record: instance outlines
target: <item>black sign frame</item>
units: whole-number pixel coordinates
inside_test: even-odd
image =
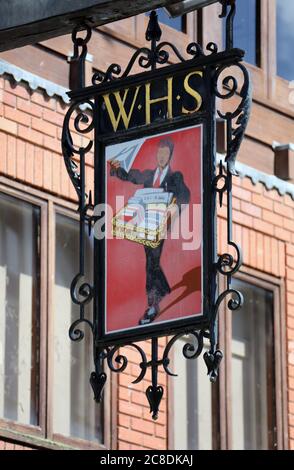
[[[169,375],[173,375],[169,368],[169,353],[174,343],[181,337],[190,335],[182,352],[187,359],[197,358],[202,353],[204,338],[209,338],[210,348],[204,356],[211,382],[216,380],[222,353],[217,348],[217,316],[220,304],[227,296],[231,297],[227,305],[232,311],[242,307],[242,294],[231,287],[232,276],[239,270],[242,262],[241,248],[232,239],[232,176],[236,174],[235,161],[250,116],[251,92],[249,75],[243,63],[244,52],[233,48],[232,37],[235,2],[230,0],[229,5],[224,1],[222,16],[226,18],[226,51],[220,52],[215,44],[209,43],[206,55],[198,44],[192,43],[187,46],[187,58],[183,57],[173,44],[165,42],[157,44],[161,35],[156,13],[152,11],[145,38],[151,42],[151,48],[142,48],[136,51],[122,74],[119,64],[112,64],[105,73],[98,72],[93,75],[93,86],[81,88],[69,94],[72,103],[66,115],[63,128],[62,145],[65,164],[79,199],[80,225],[80,269],[71,286],[72,301],[80,306],[80,317],[71,325],[69,333],[72,341],[81,341],[84,336],[81,325],[90,327],[93,333],[95,370],[91,375],[90,380],[96,401],[100,401],[106,378],[103,364],[106,359],[110,370],[116,373],[124,371],[128,363],[127,357],[117,353],[121,347],[127,345],[134,347],[141,356],[140,373],[134,383],[141,382],[150,366],[152,373],[152,386],[148,387],[146,393],[154,419],[156,418],[163,391],[157,382],[158,369],[161,365]],[[204,128],[202,149],[203,193],[202,205],[203,215],[203,296],[205,300],[201,319],[180,319],[164,327],[160,323],[137,328],[129,332],[106,333],[104,329],[105,301],[105,238],[94,241],[94,282],[92,286],[85,278],[85,224],[90,234],[97,219],[93,210],[96,205],[105,203],[105,176],[106,168],[105,147],[109,145],[143,136],[179,129],[201,123]],[[131,127],[112,129],[105,122],[106,96],[155,81],[161,84],[164,79],[195,71],[203,72],[203,106],[193,112],[167,118],[166,113],[158,114],[154,122],[140,123],[139,129],[135,127],[136,117]],[[222,206],[223,196],[227,196],[227,243],[235,252],[234,256],[228,252],[217,256],[216,207],[217,195]],[[227,136],[227,149],[225,161],[220,163],[217,174],[216,143],[216,113],[226,122]],[[94,148],[94,205],[91,193],[87,195],[85,189],[85,156]],[[74,147],[70,124],[75,113],[74,126],[77,133],[84,135],[94,131],[94,136],[85,147]],[[231,111],[223,111],[215,104],[239,95],[239,104]],[[162,359],[158,359],[158,337],[174,335],[167,344]],[[152,361],[148,361],[145,352],[136,342],[151,338]],[[86,47],[90,34],[82,42],[73,34],[76,49],[82,47],[81,55],[76,60],[84,61]],[[220,273],[226,278],[226,290],[218,293],[217,277]],[[243,74],[243,83],[239,86],[237,79],[228,71],[233,67]],[[129,75],[137,61],[141,67],[152,70],[134,75]],[[93,302],[93,320],[85,317],[85,304]],[[180,61],[176,65],[167,65],[169,58],[168,47]],[[77,154],[79,158],[79,168],[73,158]],[[156,69],[157,64],[166,66]]]

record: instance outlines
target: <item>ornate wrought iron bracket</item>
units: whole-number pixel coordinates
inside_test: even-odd
[[[147,371],[151,370],[151,385],[147,388],[146,393],[153,419],[157,419],[160,404],[164,391],[158,383],[158,370],[161,366],[170,377],[175,375],[170,369],[170,353],[173,346],[180,338],[184,338],[183,354],[185,358],[190,360],[199,357],[203,350],[205,337],[210,343],[209,351],[204,354],[204,358],[210,380],[215,383],[223,354],[218,348],[218,329],[217,318],[220,305],[229,296],[228,309],[235,310],[240,308],[243,302],[242,294],[231,287],[232,277],[240,268],[242,261],[241,248],[233,241],[232,226],[232,176],[236,175],[235,160],[243,138],[250,114],[251,94],[249,74],[242,62],[242,53],[233,49],[233,22],[235,14],[235,0],[221,0],[223,10],[220,16],[226,19],[226,52],[219,52],[215,43],[208,43],[205,53],[199,44],[195,43],[188,44],[185,58],[172,43],[160,42],[161,32],[156,13],[152,11],[145,37],[151,46],[137,49],[123,73],[119,64],[111,64],[105,72],[96,72],[91,80],[95,88],[129,76],[136,62],[140,68],[154,70],[159,65],[167,64],[171,53],[182,63],[188,63],[194,66],[214,63],[213,92],[218,101],[217,111],[219,116],[227,122],[227,149],[225,162],[220,164],[219,173],[211,183],[213,192],[219,196],[220,206],[227,197],[227,243],[234,251],[234,255],[227,253],[219,255],[212,269],[226,278],[226,290],[213,299],[209,325],[205,325],[200,331],[192,327],[170,338],[160,359],[158,355],[158,337],[151,337],[151,358],[149,362],[143,348],[135,343],[127,344],[121,341],[116,346],[108,346],[97,341],[98,330],[97,319],[94,312],[92,321],[86,317],[85,305],[93,300],[94,288],[85,278],[85,237],[91,233],[94,218],[92,212],[94,208],[91,191],[86,195],[85,159],[92,149],[93,139],[87,140],[87,144],[76,145],[72,136],[70,124],[72,118],[76,133],[82,137],[92,132],[95,127],[94,104],[92,100],[82,98],[84,83],[84,63],[87,52],[87,43],[91,36],[90,28],[86,25],[78,26],[73,33],[74,52],[73,59],[76,65],[76,82],[81,90],[81,98],[73,102],[66,115],[63,128],[62,147],[65,164],[70,178],[78,196],[80,221],[79,258],[79,272],[72,281],[71,290],[72,301],[80,307],[80,316],[71,326],[69,332],[71,340],[80,341],[85,337],[81,327],[89,327],[93,335],[93,350],[95,369],[91,374],[90,381],[96,402],[100,402],[107,377],[105,371],[105,362],[113,373],[122,373],[128,365],[128,358],[119,352],[122,346],[129,346],[135,349],[140,357],[139,367],[140,373],[133,383],[137,384],[145,378]],[[234,111],[223,111],[223,103],[237,96],[240,102]],[[236,67],[243,75],[243,82],[240,88],[235,77],[228,72],[231,67]],[[86,29],[86,37],[82,39],[78,38],[78,32],[82,29]]]

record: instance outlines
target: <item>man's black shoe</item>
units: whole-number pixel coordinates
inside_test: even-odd
[[[145,312],[143,317],[139,322],[140,325],[146,325],[151,323],[156,317],[159,313],[159,306],[157,305],[152,305],[152,306],[148,308]]]

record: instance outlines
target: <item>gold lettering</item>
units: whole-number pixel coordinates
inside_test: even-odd
[[[123,98],[122,99],[119,91],[114,92],[113,94],[115,97],[119,110],[119,112],[116,117],[111,104],[110,98],[110,94],[103,95],[104,101],[111,121],[114,131],[116,132],[119,125],[121,118],[124,124],[126,130],[128,129],[130,121],[138,94],[139,90],[142,87],[137,85],[134,95],[132,103],[128,115],[125,109],[125,103],[128,95],[129,89],[124,90]]]
[[[186,109],[183,105],[182,109],[182,113],[185,114],[190,114],[196,112],[201,108],[202,104],[202,98],[200,94],[194,89],[189,85],[189,80],[191,76],[197,75],[201,77],[203,77],[203,72],[201,71],[195,71],[190,73],[185,77],[184,84],[184,88],[187,93],[194,98],[197,104],[197,105],[194,109],[190,110]]]
[[[159,98],[153,99],[151,99],[151,95],[150,88],[151,84],[149,83],[148,82],[145,86],[146,100],[146,124],[150,124],[151,122],[151,117],[150,106],[153,104],[168,100],[167,101],[168,105],[168,118],[172,118],[173,117],[172,98],[172,87],[173,77],[171,77],[167,79],[167,95]]]

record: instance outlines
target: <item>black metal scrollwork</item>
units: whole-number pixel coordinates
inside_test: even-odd
[[[218,108],[218,115],[227,122],[227,150],[224,164],[220,163],[219,172],[212,184],[212,189],[218,195],[221,206],[226,195],[227,201],[227,245],[235,251],[233,255],[228,252],[220,254],[213,269],[226,278],[226,290],[219,295],[212,304],[210,323],[205,329],[199,331],[194,328],[176,335],[168,341],[161,358],[158,357],[158,337],[151,337],[151,360],[148,361],[146,353],[140,345],[135,343],[113,346],[97,345],[97,329],[95,318],[91,322],[85,315],[85,305],[93,300],[93,287],[85,278],[85,228],[87,224],[90,236],[93,218],[90,214],[93,208],[91,191],[87,196],[85,189],[85,156],[91,151],[94,141],[90,139],[85,146],[74,144],[70,126],[72,121],[77,133],[82,136],[91,132],[95,126],[93,115],[94,105],[91,100],[76,102],[70,106],[64,121],[62,140],[62,147],[65,165],[79,200],[80,230],[79,271],[72,282],[71,289],[72,301],[80,307],[80,317],[70,326],[69,334],[72,341],[81,341],[84,337],[82,326],[89,327],[93,335],[93,350],[95,369],[89,379],[97,402],[101,401],[103,389],[106,382],[105,362],[113,373],[120,373],[126,370],[128,363],[127,353],[122,354],[120,346],[134,348],[140,358],[138,376],[132,383],[137,384],[145,378],[147,371],[151,370],[152,383],[145,391],[153,418],[157,419],[160,405],[164,391],[158,383],[158,370],[160,366],[170,376],[176,375],[170,368],[171,363],[170,354],[175,343],[180,340],[185,341],[182,350],[184,358],[191,360],[198,358],[203,351],[205,338],[210,341],[209,350],[203,355],[209,377],[212,382],[216,381],[219,367],[223,354],[217,347],[218,339],[218,327],[217,320],[219,308],[222,302],[228,299],[228,308],[234,311],[242,306],[243,298],[241,293],[232,288],[232,276],[239,270],[242,263],[241,248],[233,241],[232,230],[232,176],[236,175],[235,160],[243,138],[250,114],[251,96],[250,79],[246,69],[242,62],[242,56],[240,51],[233,56],[239,58],[231,60],[230,52],[233,47],[233,22],[235,14],[235,0],[219,0],[223,7],[221,17],[226,19],[226,44],[227,60],[223,64],[221,58],[214,67],[213,84],[213,91],[220,104],[237,96],[240,101],[235,110],[225,112]],[[157,65],[167,64],[170,59],[170,52],[181,62],[188,62],[196,66],[200,60],[207,62],[219,53],[217,45],[211,42],[206,46],[207,56],[199,44],[194,42],[188,45],[185,58],[174,45],[166,41],[159,43],[161,36],[161,30],[157,20],[156,12],[151,12],[145,39],[151,43],[150,48],[143,47],[135,51],[123,73],[119,64],[111,64],[105,72],[96,72],[92,79],[93,85],[110,82],[130,75],[136,63],[142,68],[154,70]],[[92,34],[86,24],[76,28],[73,33],[74,53],[72,60],[78,65],[78,82],[84,86],[84,65],[87,52],[87,44]],[[236,77],[229,72],[230,67],[235,67],[242,73],[243,82],[240,88]],[[82,39],[76,36],[81,29],[86,29],[86,37]]]

